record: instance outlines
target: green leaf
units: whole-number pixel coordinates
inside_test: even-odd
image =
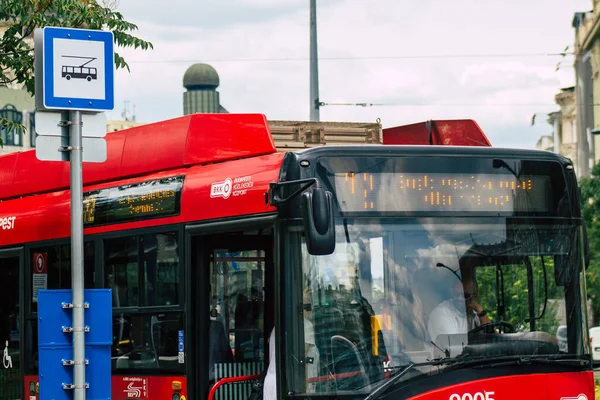
[[[10,22],[10,26],[0,37],[0,83],[11,83],[24,84],[26,89],[31,95],[35,95],[34,66],[34,53],[31,45],[34,29],[46,26],[59,26],[64,27],[108,30],[113,32],[116,48],[125,48],[130,47],[143,50],[154,49],[152,44],[132,34],[139,29],[136,25],[125,20],[124,16],[113,9],[106,7],[94,0],[2,0],[2,5],[0,9],[0,21]],[[129,64],[120,56],[115,55],[115,69],[126,68],[130,72]]]

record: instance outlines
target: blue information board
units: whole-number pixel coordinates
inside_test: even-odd
[[[73,338],[69,328],[72,328],[72,308],[68,307],[72,300],[72,290],[39,290],[38,295],[38,335],[40,400],[69,400],[73,399],[72,390],[67,386],[74,383],[74,366],[69,362],[73,360]],[[111,380],[112,313],[112,289],[85,289],[84,294],[84,302],[90,306],[84,310],[85,325],[87,330],[85,338],[86,382],[89,386],[86,392],[86,399],[91,400],[111,400]]]

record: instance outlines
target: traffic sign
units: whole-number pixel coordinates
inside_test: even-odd
[[[36,109],[56,109],[90,111],[114,110],[114,56],[113,33],[109,31],[77,29],[60,27],[45,27],[34,31],[35,54],[36,102]]]
[[[70,161],[70,139],[66,136],[43,136],[41,135],[36,138],[36,158],[43,161]],[[82,146],[83,162],[91,162],[98,163],[105,162],[107,158],[107,144],[105,138],[82,137]]]
[[[38,135],[51,136],[69,136],[67,125],[63,122],[68,120],[68,113],[64,111],[38,111],[35,112],[35,130]],[[102,113],[82,113],[82,138],[91,137],[100,138],[106,136],[106,114]]]
[[[37,110],[35,113],[35,131],[38,135],[63,136],[68,136],[69,134],[68,126],[62,124],[61,121],[68,120],[68,112],[54,111],[47,111]]]
[[[39,160],[48,161],[70,161],[70,156],[69,147],[71,144],[71,140],[69,132],[69,116],[67,111],[41,111],[39,110],[35,112],[35,133],[38,135],[36,139],[36,156]],[[103,137],[106,135],[106,115],[103,113],[81,113],[82,121],[82,162],[104,162],[107,158],[107,144]]]

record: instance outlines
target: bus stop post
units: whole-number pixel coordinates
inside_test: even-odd
[[[83,243],[83,194],[82,171],[82,111],[70,111],[70,128],[71,150],[70,154],[71,218],[71,259],[73,318],[74,385],[74,400],[86,400],[85,362],[84,288]]]

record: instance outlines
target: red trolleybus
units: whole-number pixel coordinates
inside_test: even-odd
[[[320,147],[282,154],[276,151],[264,116],[198,114],[108,134],[108,160],[102,164],[84,164],[85,281],[88,288],[113,288],[113,344],[112,349],[113,399],[244,399],[267,362],[274,363],[278,398],[324,398],[484,400],[513,399],[594,399],[593,376],[587,334],[585,281],[586,245],[573,166],[569,160],[549,152],[494,149],[473,121],[438,122],[395,128],[384,131],[384,145]],[[7,399],[37,399],[37,292],[42,289],[70,288],[69,211],[68,163],[37,162],[33,151],[0,157],[0,294],[0,340],[4,345],[0,392]],[[275,354],[270,354],[268,339],[273,330]]]

